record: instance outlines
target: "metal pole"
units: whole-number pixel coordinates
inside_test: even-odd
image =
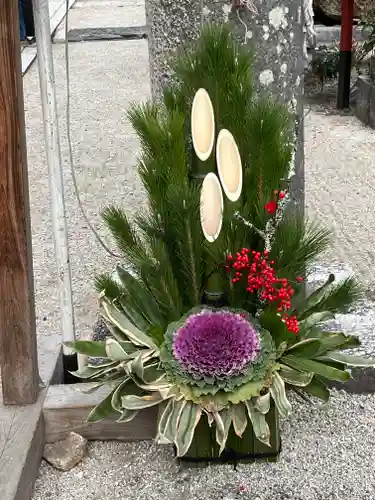
[[[341,29],[340,51],[339,70],[339,79],[338,86],[337,107],[339,109],[344,109],[349,108],[350,100],[352,50],[353,30],[354,0],[342,0]]]
[[[64,341],[71,341],[75,339],[75,331],[73,309],[71,274],[68,243],[68,236],[65,206],[60,143],[55,84],[48,0],[33,0],[35,31],[42,106],[44,122],[44,132],[49,178],[51,201],[54,244],[57,264],[62,336]],[[66,356],[72,354],[71,350],[64,346],[63,351]]]

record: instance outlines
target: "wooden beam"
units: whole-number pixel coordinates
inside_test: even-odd
[[[4,404],[32,404],[38,399],[38,370],[32,264],[30,219],[23,98],[21,67],[20,35],[17,0],[0,0],[0,359],[1,374]]]
[[[149,440],[156,438],[158,408],[154,407],[141,411],[134,420],[128,423],[118,423],[114,420],[108,418],[96,423],[87,423],[86,419],[90,411],[108,395],[109,391],[108,387],[103,387],[90,394],[84,393],[95,384],[89,383],[81,383],[65,385],[50,385],[44,405],[45,439],[48,444],[65,438],[69,433],[73,431],[90,440],[115,440],[126,441]]]

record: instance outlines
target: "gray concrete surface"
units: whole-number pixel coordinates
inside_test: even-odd
[[[144,0],[135,0],[133,3],[128,0],[77,0],[74,4],[69,13],[69,30],[75,29],[96,28],[108,28],[144,26],[146,23],[144,4]],[[65,41],[65,21],[63,21],[56,31],[54,38],[55,43]]]

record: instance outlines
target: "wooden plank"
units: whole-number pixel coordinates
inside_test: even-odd
[[[36,477],[37,477],[44,445],[43,419],[41,411],[46,389],[40,393],[38,400],[35,404],[21,407],[14,407],[15,412],[11,424],[4,450],[0,458],[0,496],[1,500],[30,500]],[[0,412],[3,413],[1,406],[0,407]]]
[[[86,422],[87,417],[92,408],[105,398],[109,391],[106,386],[91,394],[86,394],[82,391],[86,391],[94,384],[88,383],[61,385],[50,386],[46,398],[43,411],[45,423],[45,439],[48,444],[65,438],[72,431],[76,432],[90,440],[109,440],[132,441],[154,439],[156,434],[158,407],[155,407],[141,411],[133,421],[128,423],[118,423],[114,420],[108,418],[100,422],[90,424]]]
[[[0,26],[0,346],[3,398],[5,404],[33,404],[38,398],[38,374],[32,263],[30,215],[27,172],[25,128],[24,118],[18,14],[18,2],[11,0],[0,0],[1,21]]]
[[[2,398],[0,393],[0,500],[30,500],[35,480],[38,474],[44,443],[44,423],[42,410],[47,388],[40,392],[37,402],[33,405],[21,406],[6,406],[2,404]],[[61,348],[59,335],[53,335],[38,338],[40,374],[45,385],[48,386],[50,379],[61,380]]]

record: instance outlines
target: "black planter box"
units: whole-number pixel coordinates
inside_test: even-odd
[[[204,467],[210,464],[232,464],[235,466],[239,463],[253,463],[259,461],[277,462],[281,448],[281,442],[279,430],[278,412],[272,404],[270,410],[266,417],[271,433],[270,447],[260,442],[255,436],[250,421],[241,439],[236,435],[231,425],[226,446],[224,451],[219,457],[219,446],[216,442],[215,435],[215,426],[209,427],[207,417],[202,417],[200,422],[197,427],[192,444],[186,455],[179,458],[180,465],[184,468],[196,468]]]

